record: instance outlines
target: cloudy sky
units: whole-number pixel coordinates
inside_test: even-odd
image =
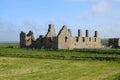
[[[32,30],[33,31],[36,38],[40,35],[44,35],[47,33],[48,25],[50,23],[55,25],[56,30],[57,34],[58,32],[64,24],[65,25],[72,30],[72,32],[73,36],[77,36],[77,29],[82,29],[83,35],[84,37],[85,30],[88,29],[90,30],[90,36],[92,36],[94,35],[94,31],[97,30],[99,31],[99,37],[101,38],[120,37],[120,0],[0,0],[0,41],[19,41],[19,33],[22,31],[27,32],[30,30]]]

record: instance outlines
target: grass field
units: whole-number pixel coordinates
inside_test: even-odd
[[[73,50],[47,50],[29,49],[20,49],[18,44],[14,43],[14,44],[3,43],[1,44],[0,45],[0,80],[120,80],[120,49],[93,49]],[[77,59],[70,58],[74,56]],[[9,46],[13,46],[12,48]],[[102,61],[101,59],[102,57]],[[105,61],[104,59],[105,57]],[[109,59],[110,57],[110,61]]]
[[[118,50],[111,49],[105,50],[44,50],[28,49],[12,48],[0,48],[0,56],[13,57],[21,57],[28,58],[26,57],[37,58],[44,58],[59,59],[57,58],[63,59],[61,58],[66,59],[74,59],[70,57],[74,57],[76,58],[77,56],[77,59],[89,58],[91,59],[100,58],[104,57],[102,58],[112,58],[110,59],[114,58],[120,60],[120,52],[119,48]]]
[[[8,47],[13,46],[11,47],[18,48],[19,47],[19,43],[12,43],[9,42],[5,43],[0,43],[0,47]]]
[[[116,78],[119,77],[120,73],[120,62],[108,61],[99,61],[89,60],[91,61],[86,60],[82,61],[70,60],[63,60],[45,59],[27,58],[18,58],[4,57],[0,57],[0,80],[120,80]]]

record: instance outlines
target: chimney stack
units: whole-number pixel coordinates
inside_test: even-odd
[[[86,37],[89,37],[89,30],[86,30]]]
[[[98,37],[98,31],[95,31],[95,33],[94,37]]]
[[[80,29],[78,29],[78,37],[82,37],[82,30]]]

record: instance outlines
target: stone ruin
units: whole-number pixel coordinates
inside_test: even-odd
[[[120,38],[110,38],[108,41],[108,46],[112,47],[113,48],[120,48]]]
[[[72,33],[70,29],[69,29],[64,25],[59,32],[57,36],[55,30],[55,29],[53,24],[49,24],[49,28],[47,34],[45,36],[41,35],[35,40],[33,34],[32,30],[31,32],[30,30],[28,34],[27,34],[23,32],[20,33],[20,47],[23,48],[31,48],[46,49],[76,49],[91,48],[101,48],[101,41],[98,37],[98,33],[96,30],[95,33],[94,37],[89,37],[89,32],[90,31],[86,30],[86,35],[84,38],[82,35],[82,31],[80,28],[78,31],[78,36],[76,37],[72,36]]]

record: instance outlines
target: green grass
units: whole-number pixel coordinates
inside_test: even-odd
[[[90,49],[72,50],[49,50],[31,49],[20,49],[18,43],[3,43],[1,44],[0,45],[0,80],[120,80],[120,49]],[[92,57],[106,57],[110,58],[114,57],[118,59],[116,60],[103,60],[95,59],[91,58]],[[80,60],[71,58],[71,56],[72,56],[79,58],[80,56]],[[63,59],[65,60],[60,60],[62,56],[66,57]],[[84,57],[86,58],[85,59],[81,59],[81,57]],[[9,46],[13,46],[13,48],[9,48]],[[86,57],[91,57],[90,58],[87,58]]]
[[[11,47],[11,46],[15,48],[19,48],[19,43],[0,43],[0,47],[5,47],[3,48],[7,47]]]
[[[18,56],[29,57],[27,56],[32,57],[48,57],[46,56],[50,57],[61,56],[65,56],[66,58],[70,58],[71,56],[84,57],[115,57],[120,58],[120,49],[89,49],[73,50],[48,50],[32,49],[21,49],[19,48],[19,44],[17,43],[0,43],[0,56],[14,56],[18,57],[16,56],[20,57]],[[9,48],[9,46],[13,46],[13,48]]]
[[[26,57],[41,58],[61,58],[62,56],[66,58],[63,59],[71,59],[72,56],[78,57],[82,58],[80,57],[111,57],[109,58],[114,57],[120,60],[120,50],[118,49],[119,50],[115,49],[117,50],[112,49],[104,50],[103,49],[99,50],[43,50],[29,49],[12,48],[0,48],[0,56],[19,57]]]
[[[86,60],[82,61],[84,60],[79,61],[73,60],[63,60],[45,59],[27,58],[16,58],[4,57],[0,57],[0,80],[113,80],[120,76],[120,62],[110,61],[99,61],[89,60],[91,61]]]

